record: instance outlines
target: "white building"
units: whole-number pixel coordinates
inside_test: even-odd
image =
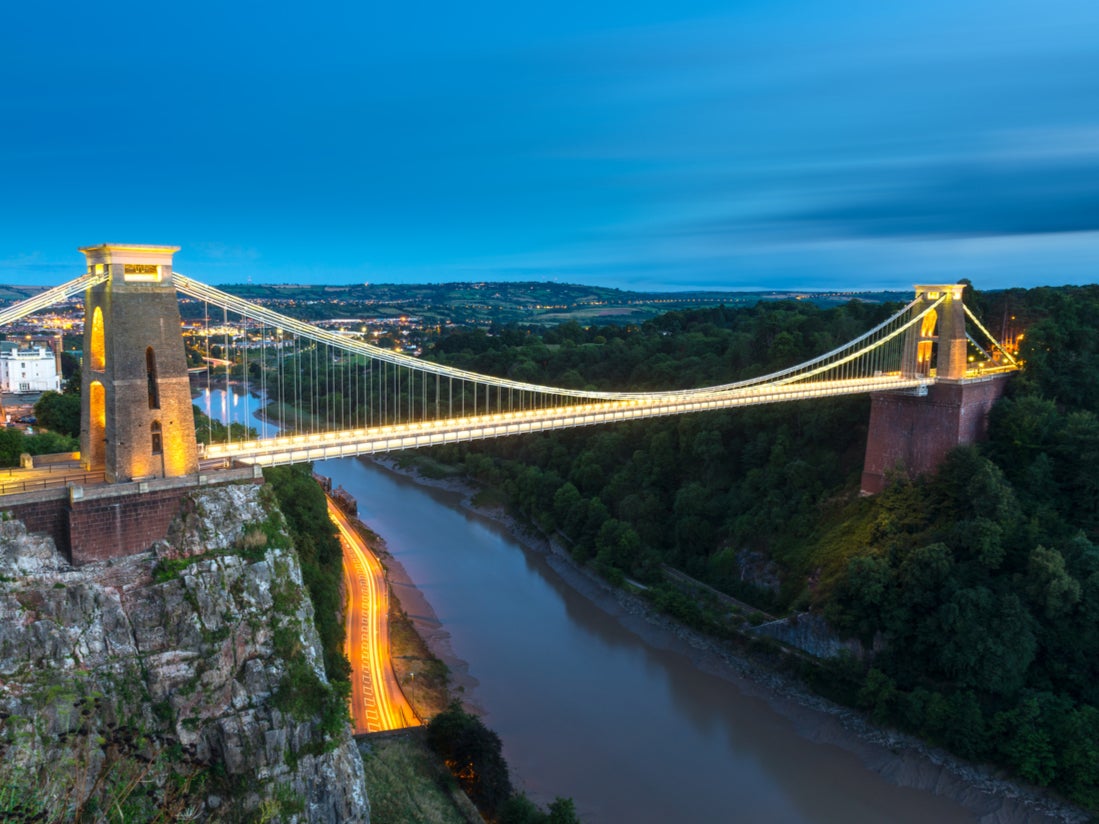
[[[54,354],[48,347],[37,345],[27,348],[20,348],[17,342],[3,341],[0,345],[0,391],[10,393],[37,393],[49,390],[61,391],[61,377],[58,373],[57,362]]]

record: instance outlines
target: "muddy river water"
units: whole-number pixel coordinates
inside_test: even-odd
[[[425,487],[375,464],[349,459],[318,464],[317,469],[357,497],[360,517],[381,535],[433,609],[449,637],[451,653],[469,668],[457,680],[467,685],[465,698],[500,736],[516,780],[536,801],[547,802],[556,795],[571,796],[585,822],[943,822],[975,820],[962,806],[927,792],[897,787],[840,747],[811,740],[830,719],[793,718],[725,679],[699,670],[685,654],[647,642],[567,584],[540,553],[525,548],[495,523],[461,508],[459,494]]]

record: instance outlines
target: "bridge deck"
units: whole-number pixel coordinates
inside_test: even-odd
[[[205,459],[261,465],[277,465],[415,448],[559,429],[694,412],[805,399],[894,390],[919,390],[930,382],[927,378],[905,378],[894,374],[874,377],[780,385],[763,385],[711,394],[573,405],[444,420],[433,420],[379,427],[287,436],[207,446]]]

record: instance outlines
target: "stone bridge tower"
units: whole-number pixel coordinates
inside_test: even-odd
[[[89,273],[106,273],[107,281],[86,290],[85,303],[84,359],[82,385],[81,461],[86,469],[104,469],[106,480],[111,483],[195,474],[199,468],[190,390],[177,297],[172,281],[172,257],[179,247],[117,244],[104,244],[80,249],[86,257]]]
[[[924,376],[934,381],[922,396],[907,392],[881,392],[871,394],[871,412],[861,489],[864,494],[875,494],[885,488],[888,473],[899,470],[912,476],[934,471],[952,448],[983,439],[986,433],[988,412],[1003,393],[1008,374],[967,376],[967,342],[962,284],[916,286],[917,302],[912,311],[917,315],[945,294],[945,302],[925,317],[920,326],[909,331],[905,338],[901,370],[905,377]]]

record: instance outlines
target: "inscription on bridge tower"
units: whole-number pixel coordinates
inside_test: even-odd
[[[85,291],[85,332],[82,389],[81,460],[86,469],[103,469],[108,483],[194,474],[199,470],[190,390],[176,291],[172,281],[172,255],[180,247],[118,244],[104,244],[80,249],[87,259],[88,272],[107,274],[107,280]]]

